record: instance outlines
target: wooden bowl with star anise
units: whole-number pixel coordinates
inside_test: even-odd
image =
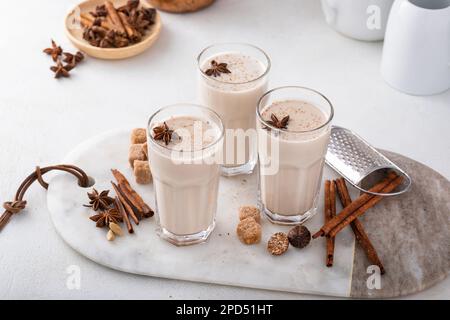
[[[146,0],[88,0],[79,4],[68,13],[65,20],[65,28],[66,34],[75,47],[92,57],[112,60],[128,58],[140,54],[152,46],[159,36],[162,26],[160,15]]]

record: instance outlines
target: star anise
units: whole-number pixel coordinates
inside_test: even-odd
[[[117,35],[114,39],[114,46],[118,48],[122,48],[128,46],[130,43],[130,41],[125,37]]]
[[[78,51],[74,54],[67,52],[63,52],[63,55],[66,57],[62,60],[66,63],[74,64],[75,65],[81,62],[84,58],[84,56],[82,52]]]
[[[105,5],[99,5],[98,7],[97,5],[94,12],[90,12],[91,15],[96,18],[101,17],[105,17],[107,16],[107,12],[106,7]]]
[[[64,66],[60,60],[58,60],[56,66],[53,66],[49,68],[55,73],[55,78],[66,77],[70,77],[70,75],[69,71],[73,69],[74,66],[70,65],[66,65]]]
[[[49,55],[51,55],[52,59],[56,62],[57,61],[59,56],[61,55],[63,51],[61,47],[56,44],[54,40],[51,40],[52,46],[51,48],[47,48],[43,50],[43,52]]]
[[[211,62],[211,68],[205,71],[206,75],[211,76],[218,77],[222,73],[228,74],[232,72],[227,68],[228,63],[218,63],[217,61],[213,60]]]
[[[116,208],[110,208],[95,215],[90,217],[92,221],[96,222],[96,227],[101,228],[107,226],[112,222],[118,224],[123,221],[123,217],[122,216]]]
[[[136,9],[139,7],[140,1],[138,0],[128,0],[126,4],[118,8],[117,11],[119,11],[128,14],[134,9]]]
[[[145,19],[145,18],[141,11],[136,11],[136,13],[132,14],[129,19],[130,19],[130,23],[140,34],[144,34],[145,32],[151,24],[149,20]]]
[[[152,8],[143,8],[141,9],[142,15],[144,20],[148,21],[150,25],[154,24],[154,23],[156,16],[156,9]]]
[[[99,18],[95,18],[94,21],[93,21],[91,26],[95,26],[100,27],[102,26],[103,20],[101,17],[97,17]]]
[[[93,190],[90,194],[89,191],[87,194],[90,200],[88,205],[83,205],[86,207],[90,207],[95,211],[100,210],[104,210],[108,209],[111,204],[114,203],[114,199],[108,196],[109,190],[105,190],[99,193],[98,192],[94,187]]]
[[[142,8],[138,10],[134,9],[132,9],[128,14],[128,18],[129,22],[141,35],[145,34],[145,32],[150,26],[154,24],[156,16],[156,10],[153,8]]]
[[[289,115],[283,117],[280,121],[276,115],[272,113],[271,116],[271,120],[267,121],[267,123],[276,128],[281,129],[287,129],[287,127],[289,120]],[[270,128],[266,126],[264,129],[270,130]]]
[[[114,30],[110,30],[106,32],[106,33],[100,41],[100,44],[99,44],[101,48],[109,48],[114,47],[114,42],[116,37],[116,33]],[[102,37],[102,35],[99,36]]]
[[[172,136],[174,132],[174,130],[170,130],[165,121],[163,124],[163,125],[153,128],[154,135],[154,139],[156,140],[160,140],[164,141],[165,145],[168,145],[171,140],[172,140]]]

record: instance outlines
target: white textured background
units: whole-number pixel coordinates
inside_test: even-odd
[[[52,37],[67,50],[74,50],[63,33],[63,17],[76,1],[26,0],[3,2],[1,11],[0,28],[3,32],[0,44],[0,198],[2,202],[11,199],[20,182],[37,165],[56,164],[77,144],[103,131],[118,127],[144,125],[149,115],[160,106],[185,101],[195,101],[196,55],[204,47],[214,42],[236,41],[253,43],[265,49],[272,58],[271,86],[296,84],[313,87],[327,95],[336,107],[335,123],[353,129],[378,147],[403,154],[426,164],[450,179],[450,92],[430,97],[412,97],[393,90],[384,83],[379,72],[382,43],[365,43],[348,39],[334,32],[323,21],[319,0],[220,0],[207,10],[187,15],[162,14],[163,26],[161,37],[149,51],[132,59],[114,62],[89,59],[75,70],[72,78],[55,81],[49,69],[52,60],[42,53]],[[142,277],[116,272],[97,265],[74,252],[58,237],[49,218],[43,189],[36,185],[27,193],[28,209],[14,218],[0,234],[0,299],[29,298],[245,298],[314,298],[318,297]],[[450,298],[450,281],[448,277],[444,282],[411,298]],[[68,290],[65,284],[67,275],[64,270],[70,265],[81,266],[82,282],[80,290]],[[20,12],[20,24],[16,14]]]

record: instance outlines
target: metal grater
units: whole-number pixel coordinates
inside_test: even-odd
[[[388,196],[398,195],[407,192],[412,182],[408,174],[379,152],[367,142],[355,133],[348,129],[336,126],[332,126],[326,159],[326,163],[355,187],[364,192],[377,195]],[[398,191],[387,194],[370,192],[361,186],[368,180],[379,180],[381,175],[385,174],[388,170],[393,170],[405,177],[404,181]],[[378,179],[373,178],[378,175]]]

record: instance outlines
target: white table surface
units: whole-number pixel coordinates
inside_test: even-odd
[[[397,92],[385,83],[379,73],[382,43],[365,43],[348,39],[334,32],[324,23],[318,0],[220,0],[208,9],[194,14],[176,15],[162,13],[163,27],[161,37],[150,50],[135,58],[116,62],[88,59],[74,71],[71,79],[54,80],[49,69],[52,60],[41,52],[53,38],[69,51],[73,49],[63,32],[63,16],[76,1],[27,0],[3,2],[0,23],[2,34],[0,61],[0,198],[2,202],[12,198],[20,182],[38,165],[56,164],[78,143],[106,130],[121,127],[144,126],[149,115],[160,106],[181,102],[196,102],[196,55],[204,47],[215,42],[237,41],[253,43],[265,49],[272,59],[271,86],[297,84],[312,87],[326,94],[334,104],[336,111],[335,123],[353,129],[377,147],[398,152],[424,163],[450,179],[450,125],[450,92],[430,97],[414,97]],[[320,297],[152,278],[122,273],[99,266],[76,253],[59,238],[49,218],[44,190],[36,184],[27,194],[28,208],[21,215],[15,216],[0,234],[0,299],[31,298],[69,299],[90,298],[132,298],[277,299],[308,299]],[[450,277],[436,286],[407,298],[450,298]],[[66,267],[77,264],[81,270],[81,289],[69,290],[66,286]],[[15,14],[10,12],[21,12],[20,24]]]

